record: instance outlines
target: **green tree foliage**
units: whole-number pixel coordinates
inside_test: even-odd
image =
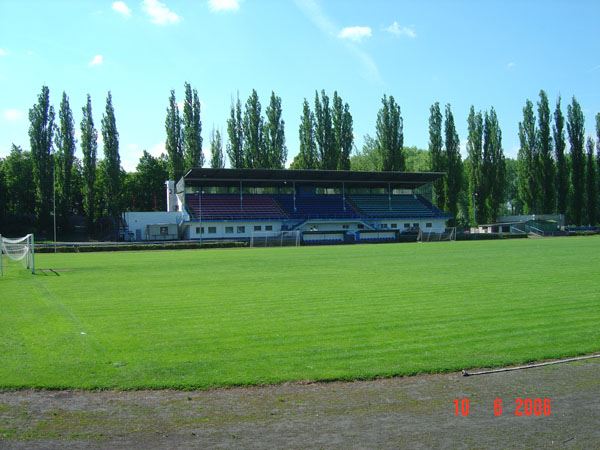
[[[281,98],[277,96],[272,91],[270,99],[270,103],[265,112],[266,118],[263,133],[266,161],[267,163],[266,168],[280,169],[284,168],[287,157],[287,148],[285,142],[285,123],[282,117],[282,113]]]
[[[319,166],[319,159],[317,151],[317,147],[315,133],[315,118],[310,108],[308,101],[304,98],[303,111],[299,128],[299,136],[300,146],[299,151],[292,168],[299,169],[317,169]]]
[[[507,213],[511,215],[519,215],[523,213],[523,205],[519,195],[518,163],[517,159],[505,158],[506,176],[506,198],[510,206],[507,210]]]
[[[445,178],[445,189],[446,195],[444,207],[452,215],[451,224],[456,224],[459,208],[459,199],[462,188],[462,177],[463,173],[459,138],[456,129],[451,107],[448,103],[445,108],[445,121],[444,125],[445,143],[445,151],[444,160],[446,161],[447,175]]]
[[[600,113],[597,113],[596,118],[596,169],[597,185],[596,190],[598,197],[597,210],[597,219],[600,219]]]
[[[351,170],[356,171],[381,171],[383,168],[383,162],[382,153],[381,153],[376,140],[368,134],[364,136],[364,142],[361,150],[352,155],[351,160]]]
[[[224,168],[225,164],[223,152],[222,147],[222,139],[219,130],[215,130],[213,127],[210,138],[211,160],[210,162],[211,168]]]
[[[419,149],[414,146],[410,147],[404,147],[402,152],[403,152],[405,159],[405,170],[409,172],[424,172],[431,171],[431,159],[429,151],[424,149]]]
[[[68,218],[73,212],[73,198],[72,173],[76,143],[75,138],[75,125],[68,97],[64,91],[62,98],[59,111],[59,124],[56,135],[56,143],[57,151],[55,155],[56,172],[55,177],[57,196],[59,207],[61,226],[65,229],[68,223]]]
[[[594,146],[595,148],[594,140],[589,136],[587,140],[586,173],[586,177],[587,223],[594,226],[597,222],[597,218],[598,196],[597,183],[596,162],[594,156]]]
[[[31,153],[33,160],[33,167],[34,183],[36,187],[36,211],[41,229],[46,231],[50,229],[50,211],[52,211],[53,187],[53,156],[54,118],[55,120],[54,108],[50,105],[49,90],[47,86],[43,86],[41,92],[38,97],[38,102],[29,111],[29,118],[30,122],[29,133]]]
[[[227,148],[227,152],[231,168],[242,168],[246,167],[246,162],[244,156],[244,136],[241,103],[238,95],[235,105],[232,101],[230,112],[230,117],[227,122],[228,141]]]
[[[84,209],[86,216],[89,230],[93,230],[93,226],[96,216],[96,196],[97,150],[97,141],[98,133],[94,126],[91,98],[88,93],[86,105],[82,109],[82,118],[80,126],[81,134],[81,148],[83,155],[83,163],[82,172],[84,183],[83,189],[84,205]]]
[[[264,121],[261,112],[261,104],[257,92],[253,89],[245,105],[244,114],[242,123],[243,127],[243,135],[245,167],[252,168],[269,168],[269,161],[265,150],[264,129]]]
[[[337,169],[338,163],[338,155],[335,148],[335,139],[333,130],[331,110],[329,104],[329,98],[323,89],[320,96],[315,91],[315,132],[318,152],[320,161],[319,168],[326,170],[333,170]]]
[[[442,114],[439,106],[439,102],[435,102],[430,108],[429,129],[429,150],[431,157],[432,171],[437,172],[447,172],[447,163],[445,159],[443,149],[442,126]],[[434,203],[438,208],[442,209],[446,206],[445,178],[437,179],[433,184],[433,197]]]
[[[471,106],[468,118],[468,136],[467,145],[469,173],[468,185],[469,209],[469,217],[471,224],[485,223],[486,207],[485,209],[486,193],[484,187],[484,183],[482,170],[483,164],[483,117],[480,111],[476,113],[474,107]]]
[[[168,158],[163,154],[156,158],[144,150],[143,154],[140,159],[137,165],[133,180],[134,185],[132,209],[140,211],[166,211],[165,179],[166,181],[169,175],[168,170]]]
[[[32,154],[13,144],[10,153],[3,161],[2,166],[6,191],[5,208],[7,213],[14,215],[34,215],[36,212],[36,197],[37,193],[34,175],[34,163]]]
[[[539,147],[539,156],[540,160],[538,163],[540,173],[541,189],[541,211],[546,214],[553,213],[555,209],[556,196],[555,175],[555,169],[553,157],[552,139],[551,132],[551,116],[548,98],[545,91],[541,90],[539,94],[540,98],[537,105],[538,111],[538,120],[537,143]]]
[[[388,98],[385,94],[382,99],[382,106],[378,112],[376,126],[376,144],[383,158],[383,171],[405,171],[405,160],[403,152],[404,137],[403,132],[403,119],[401,115],[400,107],[395,101],[393,95]]]
[[[332,165],[334,160],[337,160],[337,166],[333,169],[344,170],[350,170],[350,155],[353,144],[353,121],[348,104],[343,102],[342,98],[338,95],[337,91],[334,91],[333,102],[331,114],[334,140],[334,149],[331,155]]]
[[[104,172],[105,178],[104,195],[107,213],[116,221],[118,219],[120,211],[121,195],[120,187],[121,181],[121,173],[119,149],[119,135],[117,130],[114,109],[112,103],[112,96],[109,90],[107,97],[105,111],[101,120],[104,155]]]
[[[523,121],[519,123],[519,131],[520,147],[518,155],[519,166],[520,194],[524,207],[524,212],[528,214],[541,212],[541,183],[539,167],[539,159],[535,118],[532,101],[528,100],[523,110]]]
[[[181,120],[174,90],[171,89],[165,122],[166,136],[166,142],[165,146],[169,160],[169,179],[177,181],[183,176],[184,166],[182,139]]]
[[[578,101],[573,97],[570,105],[568,105],[567,116],[567,129],[570,145],[570,152],[572,169],[571,172],[571,183],[573,187],[573,194],[571,204],[571,219],[577,225],[581,225],[584,217],[583,213],[585,192],[584,185],[585,172],[584,141],[584,116]]]
[[[5,218],[8,212],[7,200],[8,200],[6,183],[4,171],[4,161],[0,157],[0,224],[4,222],[4,218]],[[3,231],[0,227],[0,233]]]
[[[561,110],[561,98],[559,97],[557,101],[554,116],[553,134],[556,164],[556,196],[557,200],[556,207],[556,211],[560,214],[566,214],[569,191],[569,170],[565,153],[566,148],[564,127],[564,117]]]
[[[83,167],[81,161],[75,157],[73,161],[71,178],[72,188],[71,206],[70,207],[74,214],[79,215],[85,215],[84,202],[85,181],[83,175]]]
[[[487,222],[495,222],[504,204],[506,184],[506,173],[505,160],[502,147],[502,135],[495,110],[492,106],[489,113],[485,112],[484,122],[483,161],[482,172],[485,188],[486,201],[485,206],[486,216],[485,218]]]
[[[204,163],[204,156],[202,152],[202,144],[203,140],[201,135],[202,131],[201,112],[201,107],[198,95],[197,90],[191,88],[190,84],[186,82],[184,85],[185,93],[185,99],[183,109],[183,118],[182,139],[184,166],[184,172],[195,167],[202,167]]]

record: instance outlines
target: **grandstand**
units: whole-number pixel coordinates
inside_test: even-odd
[[[172,230],[166,226],[175,223],[179,228],[179,239],[218,240],[223,239],[252,241],[253,237],[275,237],[292,232],[299,232],[304,244],[324,244],[350,242],[383,242],[403,240],[403,236],[417,234],[420,229],[440,233],[444,232],[449,215],[432,205],[426,193],[431,192],[431,183],[444,174],[438,173],[371,172],[308,170],[234,169],[212,169],[196,168],[187,172],[178,182],[167,181],[168,209],[160,224],[148,222],[143,214],[150,218],[150,213],[129,213],[124,219],[129,227],[127,234],[132,241],[155,235],[147,230],[154,229]],[[170,239],[171,233],[164,238]]]

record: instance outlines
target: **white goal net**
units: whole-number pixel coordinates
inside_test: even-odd
[[[446,228],[443,232],[439,231],[425,231],[421,229],[418,234],[417,241],[420,242],[428,242],[451,241],[456,241],[456,227]]]
[[[20,262],[22,265],[33,273],[35,273],[34,254],[34,238],[33,234],[29,234],[24,237],[12,239],[4,237],[0,235],[0,275],[4,269],[3,264],[3,256],[6,255],[7,259],[10,260]]]
[[[250,247],[272,247],[295,246],[299,246],[300,244],[301,233],[298,229],[294,231],[284,231],[273,233],[253,233],[250,239]]]

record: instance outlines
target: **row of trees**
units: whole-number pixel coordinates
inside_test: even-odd
[[[585,119],[580,105],[574,97],[567,107],[567,117],[566,128],[569,145],[569,154],[566,153],[565,120],[561,106],[561,97],[557,99],[552,121],[548,97],[545,91],[541,90],[537,104],[537,116],[532,102],[528,99],[523,109],[523,120],[519,124],[520,149],[518,156],[518,172],[519,176],[518,191],[524,213],[541,214],[555,213],[566,214],[574,224],[595,224],[598,220],[598,178],[597,174],[600,170],[600,114],[596,115],[597,152],[594,156],[594,141],[591,137],[585,138]]]
[[[502,213],[567,213],[571,223],[596,223],[598,219],[600,183],[600,114],[596,116],[597,145],[591,137],[585,141],[584,118],[580,105],[574,97],[568,106],[566,125],[559,98],[552,118],[546,93],[540,92],[536,115],[533,103],[527,99],[519,128],[520,148],[517,160],[505,158],[502,148],[502,135],[495,110],[477,111],[472,106],[468,115],[467,158],[462,162],[453,112],[449,103],[442,111],[438,102],[431,105],[429,121],[429,146],[427,150],[404,147],[403,122],[400,107],[392,96],[384,95],[378,112],[374,137],[365,136],[362,151],[353,151],[353,123],[349,105],[334,91],[332,102],[325,91],[316,92],[313,107],[304,99],[299,132],[299,151],[290,167],[300,169],[414,171],[434,171],[447,173],[433,187],[433,203],[452,214],[458,224],[489,223]],[[57,217],[60,227],[68,230],[71,215],[85,215],[91,231],[98,218],[108,216],[116,223],[121,210],[165,210],[164,180],[178,178],[190,168],[204,165],[200,103],[197,91],[186,82],[182,117],[173,90],[169,98],[165,123],[167,154],[155,157],[144,151],[134,173],[127,173],[120,167],[119,140],[111,93],[107,97],[101,123],[103,158],[98,157],[98,132],[94,123],[90,95],[83,107],[80,124],[82,160],[76,158],[75,123],[67,94],[62,94],[57,123],[48,88],[44,86],[29,113],[30,152],[14,145],[9,155],[0,162],[0,217],[22,215],[35,217],[39,230],[50,230],[55,186]],[[287,155],[281,98],[272,93],[263,117],[257,92],[253,89],[243,109],[239,98],[232,104],[227,126],[226,151],[232,168],[284,168]],[[213,128],[210,137],[210,167],[226,167],[220,131]]]

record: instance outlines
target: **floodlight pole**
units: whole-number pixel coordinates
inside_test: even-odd
[[[56,190],[55,169],[56,163],[57,162],[53,161],[53,220],[54,242],[54,252],[56,253],[57,249],[56,248],[57,244],[56,223]]]

